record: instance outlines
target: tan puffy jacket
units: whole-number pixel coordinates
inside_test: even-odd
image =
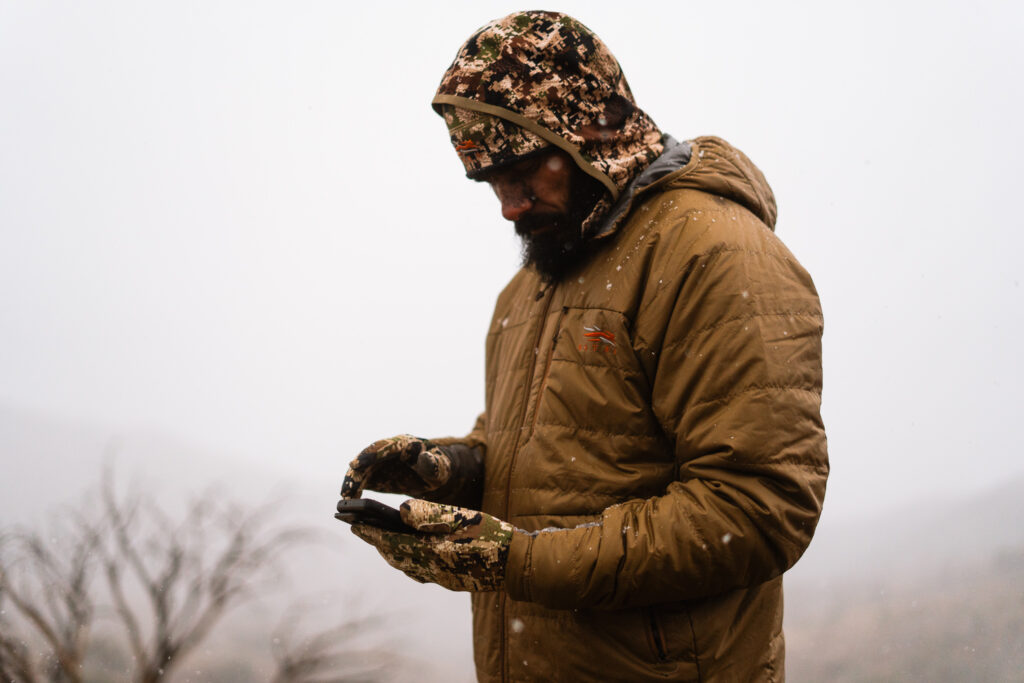
[[[688,163],[640,188],[622,224],[578,273],[549,287],[531,270],[520,271],[499,297],[487,339],[486,410],[465,442],[486,448],[482,509],[532,534],[517,534],[509,552],[506,592],[473,595],[475,658],[480,681],[783,681],[782,573],[796,562],[812,537],[821,507],[828,469],[825,434],[820,416],[822,311],[810,277],[774,234],[774,197],[759,170],[741,153],[715,137],[693,140]]]

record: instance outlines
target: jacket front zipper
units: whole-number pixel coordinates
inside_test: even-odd
[[[506,485],[505,507],[502,519],[508,521],[510,513],[511,484],[515,466],[516,457],[522,441],[523,431],[530,404],[530,392],[538,364],[536,359],[530,365],[530,372],[529,381],[525,384],[526,390],[523,402],[523,407],[518,421],[519,427],[512,453]],[[500,595],[500,623],[499,643],[501,643],[501,669],[503,682],[508,680],[508,644],[506,638],[507,602],[507,593],[503,592]],[[539,326],[535,339],[533,347],[536,353],[539,349],[554,296],[554,286],[550,286],[545,290],[541,290],[537,295],[538,300],[548,295],[542,313],[539,317]],[[543,372],[547,372],[554,345],[548,353]],[[561,323],[561,317],[556,326],[556,336]],[[540,392],[536,398],[539,405]],[[543,378],[542,385],[538,391],[543,391]]]
[[[546,357],[540,384],[537,395],[537,399],[535,403],[530,428],[528,433],[532,435],[535,430],[539,414],[540,401],[546,388],[547,381],[554,352],[563,321],[568,310],[568,306],[563,306],[555,323],[554,332]],[[510,479],[511,481],[512,468],[510,468]]]

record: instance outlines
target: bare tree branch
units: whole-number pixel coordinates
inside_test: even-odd
[[[118,645],[92,645],[117,660],[125,651],[130,657],[134,683],[160,683],[212,634],[229,611],[260,594],[259,587],[282,574],[286,552],[315,538],[311,530],[273,524],[277,508],[268,505],[255,514],[206,493],[188,504],[181,514],[169,514],[137,491],[119,496],[109,469],[95,498],[100,506],[82,506],[90,515],[64,515],[61,534],[0,531],[0,681],[16,683],[80,683],[85,675],[83,664],[97,616],[111,619],[121,640]],[[354,618],[336,628],[298,638],[282,638],[273,650],[279,683],[323,683],[334,680],[380,680],[393,658],[373,647],[356,647],[359,636],[379,623],[377,618]],[[102,666],[103,654],[89,666]]]
[[[82,665],[95,608],[90,592],[91,579],[95,564],[94,559],[99,537],[94,527],[79,522],[65,541],[71,550],[59,555],[50,551],[44,538],[37,534],[24,532],[10,534],[5,537],[5,544],[16,549],[30,569],[19,583],[13,580],[9,569],[0,569],[0,590],[24,620],[42,639],[49,649],[52,670],[50,676],[52,680],[80,681]],[[21,670],[26,677],[31,674],[31,663],[26,646],[7,637],[3,646],[12,667]]]
[[[366,644],[380,640],[380,628],[389,618],[380,614],[349,616],[335,627],[300,636],[301,606],[296,606],[286,614],[274,632],[271,651],[277,665],[272,683],[332,683],[336,681],[373,681],[388,680],[389,671],[397,662],[395,654]]]
[[[107,556],[104,561],[108,586],[115,605],[116,612],[126,630],[130,651],[136,661],[144,661],[146,657],[146,649],[138,622],[125,595],[121,573],[116,559]]]
[[[218,503],[210,493],[192,503],[186,511],[183,522],[175,526],[161,509],[136,497],[119,501],[109,477],[104,485],[103,498],[114,541],[107,545],[104,562],[111,594],[136,661],[135,680],[144,683],[160,681],[210,634],[225,614],[248,597],[251,585],[270,574],[279,564],[283,551],[308,537],[308,532],[295,529],[269,530],[267,520]],[[151,619],[150,628],[145,633],[140,621],[139,608],[128,598],[128,582],[144,595]]]
[[[4,606],[4,600],[7,595],[7,575],[0,556],[0,680],[13,683],[35,683],[38,679],[30,657],[27,644],[15,635],[14,630],[6,617],[7,612]],[[4,544],[5,538],[0,538],[0,546]]]
[[[0,632],[0,680],[13,683],[35,683],[41,679],[37,675],[31,661],[27,645],[7,636]]]

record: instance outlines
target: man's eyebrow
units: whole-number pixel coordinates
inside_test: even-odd
[[[490,182],[498,175],[503,173],[518,174],[528,174],[539,168],[540,164],[550,151],[548,147],[536,152],[525,157],[513,162],[490,167],[486,169],[475,172],[467,176],[471,179],[477,182]]]
[[[475,172],[469,177],[476,182],[480,182],[489,183],[498,175],[511,169],[511,166],[500,166],[496,167],[492,167]]]

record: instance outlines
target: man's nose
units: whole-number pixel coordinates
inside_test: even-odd
[[[501,204],[502,215],[506,220],[516,221],[534,207],[534,199],[531,191],[523,183],[494,183],[493,188]]]

